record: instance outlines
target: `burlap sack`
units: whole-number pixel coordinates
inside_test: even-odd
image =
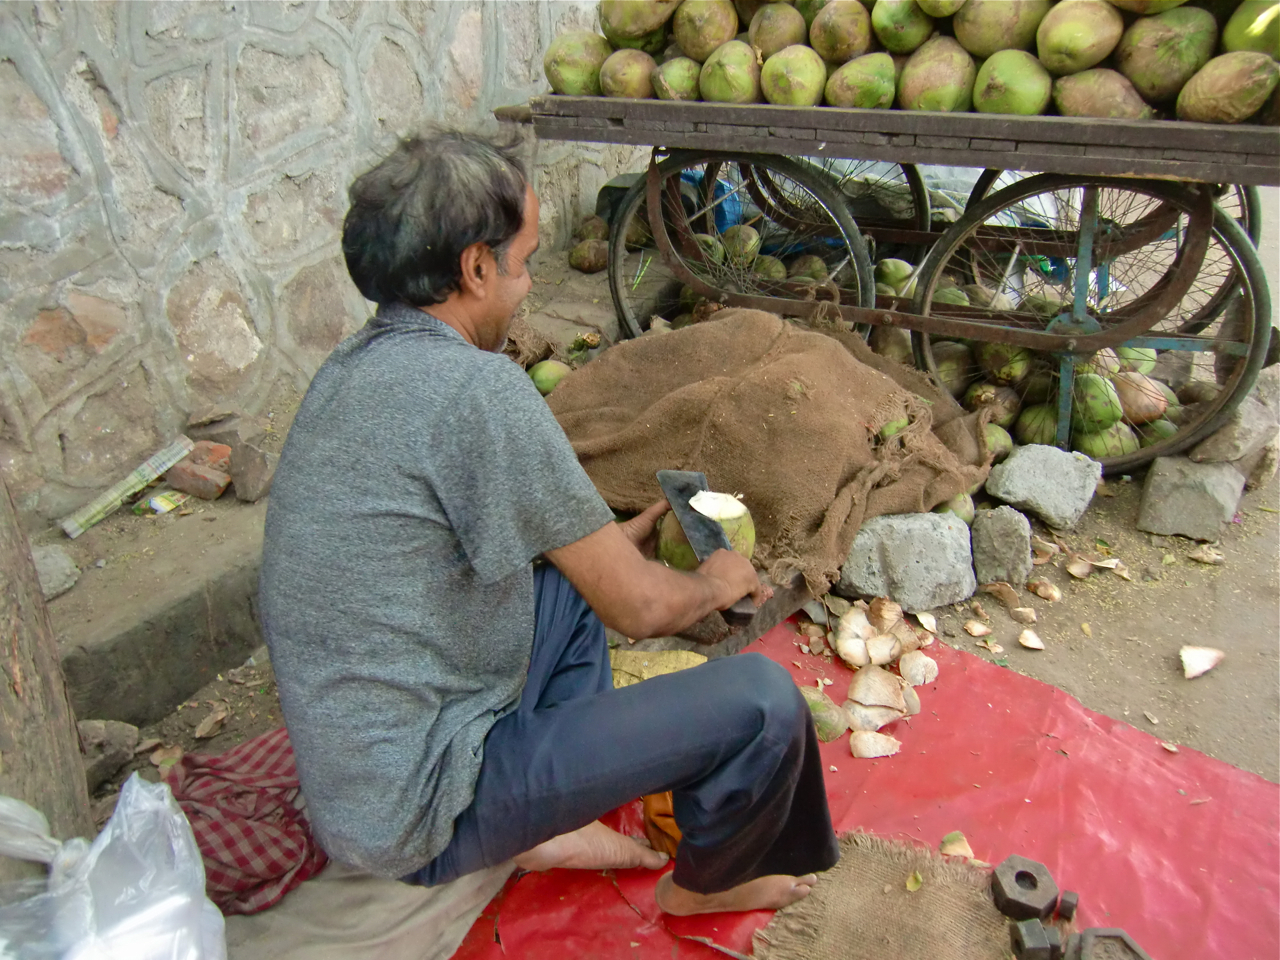
[[[703,471],[713,490],[742,494],[754,517],[757,533],[756,562],[781,584],[799,570],[816,592],[835,580],[861,523],[876,515],[925,511],[984,480],[988,468],[979,423],[915,371],[873,355],[859,338],[850,334],[812,332],[760,311],[727,309],[692,327],[620,343],[564,381],[547,400],[589,475],[609,505],[619,510],[639,511],[662,497],[654,472],[664,468]],[[882,425],[905,416],[912,422],[903,432],[885,442],[877,437]]]

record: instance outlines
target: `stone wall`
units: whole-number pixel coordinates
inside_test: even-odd
[[[0,2],[0,468],[28,524],[60,516],[90,499],[180,432],[190,411],[212,404],[234,404],[256,413],[280,390],[302,390],[330,349],[365,320],[369,309],[345,275],[338,244],[347,184],[403,131],[422,119],[492,127],[491,109],[545,91],[541,54],[557,31],[569,25],[593,27],[595,2],[480,0],[108,2]],[[526,145],[542,205],[542,243],[553,250],[565,246],[575,217],[592,208],[597,187],[620,171],[638,168],[642,155],[630,148],[530,142]]]

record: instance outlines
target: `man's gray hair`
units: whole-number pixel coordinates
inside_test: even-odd
[[[419,133],[402,139],[390,155],[354,181],[349,189],[350,207],[344,221],[342,245],[349,274],[366,299],[379,303],[402,303],[420,307],[440,303],[460,287],[460,254],[473,243],[484,243],[494,251],[500,271],[505,272],[506,246],[522,225],[527,177],[516,151],[518,140],[500,142],[455,130],[431,126]]]

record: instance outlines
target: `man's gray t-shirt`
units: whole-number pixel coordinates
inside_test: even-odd
[[[294,422],[273,483],[267,515],[260,592],[261,615],[312,826],[323,847],[337,860],[386,876],[401,877],[423,866],[448,846],[455,818],[472,800],[485,737],[494,722],[515,707],[525,681],[534,631],[533,557],[597,531],[613,517],[576,460],[568,440],[525,373],[506,357],[475,349],[449,326],[410,306],[383,306],[363,328],[339,346],[316,374]]]

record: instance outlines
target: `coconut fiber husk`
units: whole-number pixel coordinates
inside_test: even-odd
[[[547,399],[591,480],[616,511],[639,511],[662,498],[654,473],[661,468],[703,471],[713,491],[742,494],[756,525],[756,563],[781,584],[799,570],[817,594],[835,580],[860,526],[873,516],[926,511],[984,480],[989,466],[978,415],[968,413],[916,371],[873,354],[861,339],[847,332],[806,330],[760,310],[724,309],[704,323],[620,343],[564,380]],[[905,416],[912,422],[887,442],[877,438],[881,426]]]
[[[557,344],[529,323],[525,314],[521,313],[514,317],[508,329],[508,338],[503,350],[504,354],[526,369],[539,361],[553,358],[563,359]]]
[[[759,960],[1008,960],[1011,954],[1007,920],[996,910],[990,893],[990,872],[957,858],[945,858],[931,850],[853,832],[840,838],[841,858],[837,865],[821,876],[808,897],[778,912],[767,926],[754,934],[753,957]],[[922,882],[916,891],[908,890],[907,881],[917,871]]]

